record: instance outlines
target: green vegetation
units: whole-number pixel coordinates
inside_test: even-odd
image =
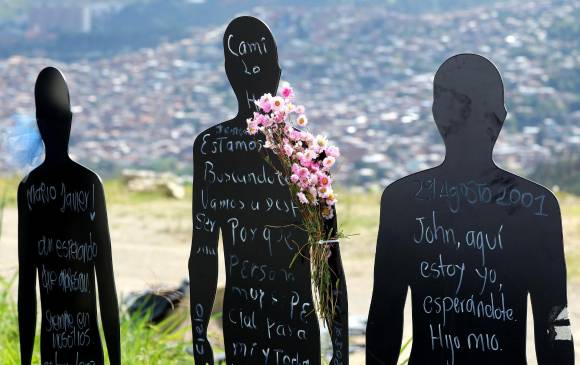
[[[158,325],[151,325],[146,322],[145,318],[130,317],[126,314],[121,317],[121,334],[123,363],[128,365],[135,364],[157,364],[161,365],[170,364],[192,364],[192,357],[185,351],[186,347],[191,345],[191,341],[187,340],[185,334],[190,332],[190,326],[180,326],[187,318],[189,313],[186,309],[179,314]]]
[[[580,158],[563,160],[555,163],[547,163],[541,164],[537,167],[532,175],[532,179],[541,183],[550,188],[558,186],[560,190],[568,192],[576,195],[580,195]]]
[[[2,208],[9,206],[16,205],[16,201],[17,191],[19,179],[14,177],[12,178],[0,178],[0,192],[2,200],[0,206]]]
[[[0,346],[0,359],[3,364],[20,364],[18,332],[17,311],[16,303],[13,298],[11,289],[15,281],[16,275],[10,279],[6,279],[0,276],[0,342],[3,346]],[[35,347],[35,355],[33,358],[33,363],[40,363],[40,359],[38,355],[39,343],[39,337],[37,336]]]
[[[168,197],[162,192],[134,192],[129,190],[120,179],[110,179],[104,181],[104,188],[106,195],[107,205],[127,205],[143,203],[148,203],[162,201],[166,201]],[[5,206],[16,206],[17,202],[17,191],[20,178],[14,177],[9,178],[0,178],[0,198],[4,195],[4,200]],[[191,186],[186,186],[186,196],[184,200],[191,201]],[[2,207],[1,201],[0,199],[0,206]]]
[[[161,324],[154,326],[147,324],[145,319],[132,318],[122,313],[121,322],[123,364],[164,364],[191,364],[193,358],[185,352],[185,348],[191,344],[186,335],[192,329],[182,323],[187,323],[188,312],[187,308],[182,308],[173,316]],[[15,299],[15,292],[16,274],[11,278],[0,277],[0,364],[12,365],[20,363],[17,307]],[[164,199],[162,193],[133,193],[124,188],[119,180],[105,181],[105,188],[108,194],[109,202],[119,205],[129,204],[134,205]],[[18,178],[0,179],[0,243],[2,236],[2,217],[5,206],[15,207],[16,201]],[[36,364],[40,363],[39,352],[39,334],[37,334],[34,355],[32,362]]]
[[[112,179],[110,180],[105,180],[104,184],[104,188],[106,195],[107,205],[128,205],[145,203],[150,204],[151,202],[170,201],[164,193],[159,191],[151,192],[137,192],[129,190],[119,179]],[[189,186],[186,186],[186,195],[184,199],[191,203],[191,196],[192,188],[190,184]]]
[[[401,356],[412,342],[412,338],[408,338],[403,344],[400,350],[400,354]],[[408,357],[397,364],[399,365],[405,365],[408,363],[409,359],[409,357]]]
[[[186,338],[185,333],[190,331],[190,327],[181,325],[188,315],[188,311],[184,310],[161,324],[153,326],[146,323],[145,319],[123,315],[121,319],[121,342],[123,358],[123,364],[129,365],[138,364],[160,365],[173,364],[192,364],[192,357],[186,353],[185,348],[191,344]],[[16,276],[8,280],[0,276],[0,344],[0,363],[7,365],[13,365],[20,364],[17,306],[13,298],[13,288]],[[37,333],[32,363],[40,364],[39,351],[39,333]],[[104,344],[104,338],[101,332],[101,336]],[[39,324],[36,331],[39,332]]]
[[[4,190],[0,191],[0,233],[0,238],[2,235],[2,227],[3,215],[6,198],[6,192],[7,191]]]

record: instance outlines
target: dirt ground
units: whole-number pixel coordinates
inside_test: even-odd
[[[151,203],[143,203],[143,209],[137,209],[134,205],[109,205],[109,218],[112,242],[117,289],[121,297],[133,291],[137,291],[153,286],[178,286],[182,279],[187,278],[187,262],[189,254],[190,228],[190,203],[185,201],[155,201]],[[366,318],[372,290],[374,249],[376,237],[378,211],[377,202],[369,201],[368,208],[365,203],[356,205],[346,201],[339,213],[339,218],[345,231],[359,234],[343,242],[341,249],[346,272],[349,295],[349,306],[351,317]],[[0,240],[0,276],[13,276],[17,269],[17,212],[15,207],[7,207],[4,213],[3,231]],[[580,251],[580,214],[568,214],[563,206],[566,250],[574,259],[569,259],[568,266],[572,263],[578,266],[580,262],[576,260]],[[568,285],[569,304],[577,357],[580,353],[580,275],[574,275]],[[528,358],[531,365],[536,364],[534,352],[532,327],[528,318]],[[411,336],[410,308],[406,308],[405,339]],[[352,354],[351,364],[364,364],[364,353]],[[224,265],[221,261],[220,270],[220,281],[224,278],[223,271]],[[357,224],[350,223],[356,216]],[[576,213],[580,204],[573,208]]]

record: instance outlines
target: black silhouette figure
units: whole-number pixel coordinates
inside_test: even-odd
[[[196,138],[193,149],[194,157],[193,237],[189,262],[189,270],[191,286],[191,314],[193,326],[193,347],[196,364],[214,364],[213,353],[207,338],[207,328],[215,295],[218,276],[218,238],[221,231],[226,269],[226,283],[222,316],[227,364],[320,364],[321,358],[319,326],[313,303],[309,260],[300,257],[290,266],[298,248],[306,243],[306,234],[295,226],[301,223],[298,208],[292,202],[285,177],[279,175],[264,159],[263,137],[250,136],[246,133],[247,121],[256,110],[254,100],[266,93],[275,94],[280,78],[276,44],[268,27],[256,18],[244,16],[233,20],[226,29],[224,37],[225,67],[227,75],[238,101],[238,113],[235,118],[207,129]],[[333,364],[348,364],[347,310],[346,293],[339,248],[334,246],[331,257],[333,270],[341,280],[338,296],[339,313],[332,326]]]
[[[461,54],[447,60],[437,71],[434,82],[433,115],[446,147],[445,160],[440,166],[405,177],[388,186],[383,194],[375,266],[374,288],[367,329],[367,364],[396,364],[402,339],[403,311],[407,290],[411,289],[413,325],[413,343],[409,364],[467,364],[526,365],[526,327],[527,295],[531,295],[537,358],[540,365],[573,364],[573,349],[567,308],[566,277],[560,212],[557,200],[548,189],[499,168],[492,159],[492,150],[506,116],[501,76],[492,63],[479,55]]]
[[[95,173],[71,160],[68,154],[68,144],[72,118],[67,85],[61,72],[51,66],[40,71],[35,88],[36,112],[38,125],[45,147],[45,161],[22,180],[18,190],[19,236],[19,277],[18,300],[21,364],[31,364],[37,315],[36,306],[36,276],[40,286],[41,310],[41,364],[57,364],[94,365],[105,364],[98,328],[95,277],[98,287],[100,312],[111,365],[121,363],[118,307],[114,279],[104,193],[100,179]]]

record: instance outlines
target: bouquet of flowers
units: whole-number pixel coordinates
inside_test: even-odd
[[[273,96],[268,93],[255,102],[259,111],[247,120],[247,131],[251,136],[260,132],[265,135],[264,147],[272,151],[279,161],[275,163],[265,154],[266,161],[276,170],[289,179],[289,187],[292,198],[298,207],[303,219],[303,228],[309,237],[306,246],[300,248],[293,261],[305,250],[309,248],[312,278],[319,316],[328,323],[332,323],[335,314],[337,301],[338,279],[329,264],[332,244],[336,244],[341,235],[333,230],[330,220],[334,217],[335,206],[337,199],[332,187],[331,169],[340,155],[339,149],[328,142],[327,138],[321,135],[314,135],[304,129],[308,122],[303,106],[294,104],[294,90],[289,86],[281,88],[281,96]]]

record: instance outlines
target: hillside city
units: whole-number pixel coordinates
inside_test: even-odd
[[[539,163],[569,159],[580,153],[580,98],[577,79],[580,54],[577,20],[580,12],[580,3],[572,0],[534,1],[500,2],[482,7],[432,14],[404,14],[391,11],[377,4],[306,7],[257,7],[250,12],[270,25],[277,41],[283,79],[295,88],[298,101],[305,104],[312,131],[324,133],[341,148],[342,155],[337,179],[342,183],[365,188],[386,184],[410,173],[436,165],[442,161],[444,149],[431,115],[433,75],[443,60],[457,53],[474,52],[489,58],[496,64],[503,76],[508,116],[495,151],[495,160],[503,167],[525,174],[531,173]],[[67,77],[74,116],[70,151],[76,160],[98,169],[103,174],[123,168],[149,168],[170,170],[185,175],[191,175],[193,139],[204,129],[234,116],[238,106],[223,69],[222,37],[226,24],[193,29],[187,38],[162,42],[154,47],[119,53],[111,57],[83,59],[67,62],[16,54],[0,60],[0,120],[7,125],[14,124],[19,114],[34,117],[34,82],[39,71],[50,64],[59,67]],[[9,153],[1,153],[0,172],[8,173],[15,167]]]

